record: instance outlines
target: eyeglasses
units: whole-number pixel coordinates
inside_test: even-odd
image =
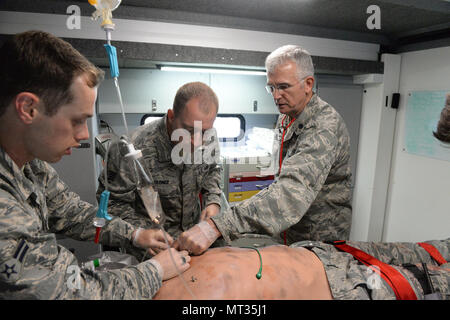
[[[277,89],[279,91],[277,92],[285,91],[292,87],[293,87],[302,82],[305,79],[302,79],[302,80],[293,85],[285,83],[284,83],[277,85],[266,85],[265,88],[268,93],[273,95]]]

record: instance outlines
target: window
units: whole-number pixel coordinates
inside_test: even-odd
[[[140,125],[144,125],[154,121],[162,118],[165,114],[163,113],[157,113],[153,114],[145,114],[141,119],[141,121]]]
[[[218,137],[220,142],[229,141],[237,141],[241,140],[244,136],[245,132],[245,120],[242,115],[234,114],[218,114],[214,123],[214,128],[216,128]]]
[[[218,137],[220,142],[229,141],[237,141],[241,140],[244,136],[245,132],[245,120],[242,115],[234,114],[218,114],[214,123],[214,128],[216,129]],[[161,118],[166,114],[159,113],[155,114],[146,114],[142,117],[141,121],[141,125],[144,125]]]

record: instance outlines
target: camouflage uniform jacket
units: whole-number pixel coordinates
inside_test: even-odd
[[[205,206],[214,203],[220,205],[220,193],[221,168],[216,164],[209,164],[205,162],[198,164],[174,164],[171,157],[173,147],[167,131],[166,116],[160,119],[138,128],[132,135],[130,140],[136,149],[142,150],[144,164],[149,170],[152,176],[161,201],[162,208],[166,216],[164,227],[168,233],[175,237],[198,222],[200,215],[199,195],[201,192]],[[111,146],[108,152],[107,167],[108,182],[107,187],[110,192],[110,198],[108,212],[112,215],[117,216],[138,227],[152,227],[151,222],[137,191],[135,180],[130,164],[123,156],[127,153],[125,143],[116,143]],[[99,177],[99,188],[97,192],[98,197],[105,187],[103,172]]]
[[[303,241],[294,243],[290,247],[304,247],[314,252],[323,264],[333,298],[341,300],[395,300],[396,296],[390,284],[376,273],[373,266],[367,266],[358,261],[349,253],[341,251],[331,244],[315,241]],[[418,265],[420,271],[424,272],[422,263],[427,265],[430,281],[435,291],[439,292],[443,300],[450,300],[450,262],[439,266],[426,250],[416,243],[408,242],[370,242],[346,241],[351,246],[357,248],[396,269],[410,284],[418,300],[426,299],[425,293],[421,284],[413,273],[406,269],[405,265]],[[443,240],[433,240],[425,242],[434,246],[446,261],[450,261],[450,238]]]
[[[55,170],[47,163],[36,159],[26,164],[21,170],[0,147],[0,299],[128,299],[151,298],[161,286],[161,278],[153,264],[147,261],[136,266],[107,272],[94,272],[79,268],[80,286],[75,287],[69,285],[78,265],[76,257],[69,251],[57,244],[55,233],[59,233],[78,240],[93,240],[95,233],[93,222],[96,212],[96,208],[80,199],[78,195],[68,190],[66,185],[60,180]],[[101,242],[111,246],[130,245],[130,240],[134,227],[118,218],[113,218],[102,230]]]
[[[351,193],[350,138],[344,121],[334,108],[314,94],[304,110],[285,132],[283,147],[282,167],[274,182],[268,187],[252,197],[238,204],[230,210],[216,216],[213,220],[227,242],[233,240],[240,234],[253,233],[275,235],[287,229],[287,237],[288,243],[309,239],[323,241],[341,239],[348,239],[351,225]],[[276,127],[277,133],[281,133],[291,120],[288,116],[280,115]],[[281,144],[281,134],[277,144]]]

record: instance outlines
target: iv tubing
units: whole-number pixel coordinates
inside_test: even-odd
[[[116,87],[116,90],[117,94],[120,104],[122,116],[126,131],[126,135],[127,137],[129,136],[129,132],[126,120],[125,115],[124,109],[123,102],[121,94],[121,91],[119,86],[119,82],[117,77],[114,77],[114,83]]]
[[[185,288],[192,297],[194,300],[198,300],[197,298],[189,288],[180,271],[178,268],[174,258],[172,254],[171,250],[169,250],[169,252],[172,262],[174,265],[177,272],[178,276],[182,282]],[[167,237],[164,229],[163,226],[159,225],[159,228],[162,230],[164,238],[166,243],[169,248],[170,249],[170,245],[169,245]]]
[[[109,144],[105,154],[105,158],[104,175],[104,190],[108,190],[107,172],[108,164],[108,156],[110,149],[111,146],[113,142],[112,140]]]
[[[105,32],[106,32],[106,36],[107,44],[110,45],[111,45],[111,29],[109,28],[104,28]]]
[[[107,175],[108,165],[108,157],[111,146],[116,143],[121,143],[119,142],[126,143],[120,139],[112,139],[112,140],[109,144],[105,154],[105,158],[104,175],[104,190],[108,190],[108,179]],[[125,124],[126,126],[126,123]]]

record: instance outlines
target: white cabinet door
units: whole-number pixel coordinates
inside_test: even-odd
[[[278,112],[271,95],[265,91],[266,76],[219,74],[163,71],[152,69],[122,69],[120,72],[119,83],[124,104],[125,113],[164,113],[172,107],[174,98],[177,91],[184,83],[199,81],[209,84],[219,98],[219,113],[258,114],[277,114]],[[107,77],[99,88],[99,113],[121,113],[120,106],[113,80],[109,76],[109,71],[106,69]],[[152,110],[152,101],[156,101],[156,110]],[[256,112],[254,106],[256,100]]]
[[[178,89],[185,83],[196,81],[200,81],[209,84],[209,75],[205,73],[194,73],[170,72],[151,69],[122,69],[120,72],[119,81],[124,107],[125,113],[163,113],[172,108],[175,95]],[[121,113],[120,106],[113,80],[108,77],[99,88],[99,113]],[[154,99],[156,103],[156,110],[152,110],[152,102]]]
[[[265,89],[266,81],[266,76],[242,75],[216,74],[211,74],[211,87],[216,93],[219,99],[219,113],[234,113],[241,114],[245,113],[249,114],[256,113],[276,113],[278,112],[275,106],[271,95],[268,94]],[[254,111],[254,101],[257,101],[257,112]]]

